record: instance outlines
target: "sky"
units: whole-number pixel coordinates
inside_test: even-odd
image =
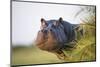
[[[79,22],[80,18],[75,18],[75,14],[82,8],[80,7],[84,7],[84,6],[68,5],[51,4],[36,3],[20,2],[12,2],[12,43],[14,46],[17,45],[28,45],[35,42],[34,41],[36,38],[38,30],[39,32],[40,26],[40,19],[43,18],[46,20],[55,19],[59,19],[59,17],[62,17],[64,20],[74,24],[77,24],[81,22]]]

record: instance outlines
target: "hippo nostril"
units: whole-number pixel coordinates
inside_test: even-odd
[[[40,31],[43,32],[43,30]]]
[[[52,31],[52,29],[49,30]]]
[[[40,31],[44,33],[46,31],[44,29]]]
[[[51,31],[52,31],[52,29],[48,29]]]

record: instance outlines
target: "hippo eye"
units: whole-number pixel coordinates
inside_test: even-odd
[[[49,30],[52,31],[52,29]]]
[[[43,29],[40,31],[43,32]]]

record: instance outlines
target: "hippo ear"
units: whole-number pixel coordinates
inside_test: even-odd
[[[46,22],[44,18],[41,18],[41,24],[46,24]]]
[[[63,18],[61,16],[59,19],[59,22],[62,22],[63,20]]]
[[[41,18],[41,23],[45,22],[45,19],[43,18]]]

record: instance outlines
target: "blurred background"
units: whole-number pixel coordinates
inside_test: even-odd
[[[37,33],[40,28],[40,19],[43,18],[46,20],[55,19],[59,19],[59,17],[62,17],[64,20],[69,22],[73,24],[77,24],[81,23],[80,20],[82,18],[87,14],[83,12],[80,16],[76,17],[75,16],[79,10],[80,11],[82,8],[83,10],[86,6],[70,5],[65,5],[53,4],[35,3],[21,2],[13,1],[12,4],[12,42],[13,46],[20,45],[28,45],[32,43],[33,43],[36,38]]]

